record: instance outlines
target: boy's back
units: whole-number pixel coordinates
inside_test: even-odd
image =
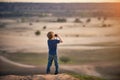
[[[57,44],[60,43],[60,40],[54,39],[52,40],[48,40],[48,44],[49,52],[50,55],[54,55],[57,54]]]

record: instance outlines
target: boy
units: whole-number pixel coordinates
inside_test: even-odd
[[[50,31],[50,33],[49,31],[47,35],[48,39],[48,42],[49,54],[47,68],[46,73],[49,74],[50,72],[50,68],[52,64],[52,63],[54,59],[55,69],[55,74],[58,74],[58,70],[59,66],[58,67],[57,53],[57,45],[58,43],[62,43],[63,42],[60,36],[56,34],[53,33],[55,32]],[[57,38],[59,39],[56,39]]]

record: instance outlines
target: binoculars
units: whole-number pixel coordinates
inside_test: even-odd
[[[55,38],[56,37],[59,35],[55,34]]]

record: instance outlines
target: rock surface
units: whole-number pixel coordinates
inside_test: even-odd
[[[47,75],[35,75],[29,76],[31,75],[25,76],[14,75],[0,76],[0,80],[80,80],[76,78],[75,78],[70,75],[66,74],[62,74],[54,75],[49,74]]]

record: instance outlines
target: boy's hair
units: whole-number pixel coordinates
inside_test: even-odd
[[[48,40],[49,39],[51,39],[55,36],[53,34],[55,33],[51,31],[47,33]]]

